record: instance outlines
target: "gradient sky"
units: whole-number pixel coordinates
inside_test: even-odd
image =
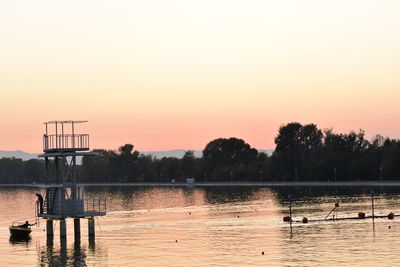
[[[140,1],[96,0],[42,1],[17,0],[1,2],[0,7],[0,90],[0,150],[21,150],[40,153],[42,146],[43,121],[52,120],[89,120],[88,124],[81,127],[81,131],[91,135],[91,147],[114,149],[126,143],[132,143],[139,151],[177,149],[203,149],[208,142],[219,137],[240,137],[256,148],[273,148],[278,126],[290,122],[315,123],[321,128],[333,128],[340,133],[364,128],[369,138],[377,133],[394,138],[400,138],[400,1],[358,1],[290,0],[274,1],[240,0],[144,0]]]

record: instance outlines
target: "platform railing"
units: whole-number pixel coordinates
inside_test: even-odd
[[[48,135],[44,134],[43,137],[43,151],[47,152],[48,151],[67,150],[71,150],[80,151],[89,150],[89,134],[56,134]]]
[[[86,200],[83,204],[83,202],[68,200],[62,202],[60,201],[53,203],[49,203],[49,201],[45,200],[43,209],[41,213],[39,212],[40,208],[38,204],[35,205],[35,213],[39,217],[59,216],[63,217],[86,216],[102,216],[106,214],[106,201],[101,199],[94,199],[90,200]]]
[[[106,213],[107,208],[106,204],[106,200],[102,199],[91,199],[85,201],[85,212],[88,213]]]
[[[84,212],[80,211],[78,206],[76,207],[74,206],[74,202],[72,201],[68,201],[68,200],[63,202],[59,201],[52,201],[44,200],[44,205],[42,214],[45,215],[62,215],[69,216],[73,215]]]

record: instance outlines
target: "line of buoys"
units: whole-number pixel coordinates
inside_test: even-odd
[[[284,216],[283,219],[284,222],[290,222],[291,221],[291,217],[289,216]]]
[[[289,208],[289,216],[284,216],[283,219],[284,222],[297,223],[301,222],[304,223],[322,221],[326,221],[347,220],[360,219],[373,218],[371,219],[379,218],[383,218],[387,217],[389,220],[393,220],[395,216],[400,216],[400,214],[397,215],[392,212],[390,212],[387,216],[383,215],[375,215],[374,210],[374,193],[375,192],[371,191],[372,207],[372,214],[368,216],[367,217],[365,212],[360,212],[358,213],[358,217],[344,217],[338,218],[338,209],[340,205],[338,201],[334,202],[335,207],[331,210],[325,218],[326,219],[313,219],[309,220],[307,217],[303,217],[302,221],[296,220],[292,220],[292,202],[293,200],[290,195],[288,196]],[[333,212],[333,216],[332,219],[328,219],[328,218]],[[389,228],[390,230],[390,225]]]

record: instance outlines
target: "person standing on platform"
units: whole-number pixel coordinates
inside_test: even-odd
[[[43,212],[43,198],[41,194],[36,193],[37,198],[38,196],[37,202],[39,205],[39,213],[42,214]]]

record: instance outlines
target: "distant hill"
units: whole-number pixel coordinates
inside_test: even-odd
[[[23,160],[38,159],[38,154],[33,154],[18,150],[14,151],[4,151],[0,150],[0,158],[19,158]],[[174,150],[162,151],[150,151],[140,152],[146,155],[151,155],[155,157],[160,159],[164,157],[170,157],[181,158],[183,157],[186,150],[178,149]],[[257,151],[262,152],[263,152],[271,156],[274,150],[272,149],[260,149]],[[200,150],[195,150],[194,153],[195,157],[199,157],[198,158],[202,157],[202,151]]]
[[[140,152],[146,155],[151,155],[155,157],[160,159],[164,157],[170,157],[181,158],[183,157],[186,150],[178,149],[174,150],[162,151],[152,151]],[[274,150],[275,149],[260,149],[257,151],[262,152],[263,152],[270,156],[271,156]],[[202,151],[200,150],[194,150],[194,155],[199,158],[202,157]]]
[[[186,150],[178,149],[174,150],[162,151],[150,151],[140,152],[146,155],[151,155],[159,159],[163,158],[164,157],[170,157],[181,158],[183,157]],[[201,157],[202,155],[202,151],[196,150],[198,151],[194,151],[194,156],[197,157]]]
[[[27,160],[34,159],[38,159],[38,154],[32,154],[22,151],[18,150],[14,151],[4,151],[0,150],[0,158],[10,158],[14,157],[15,158],[19,158],[26,161]]]
[[[258,152],[262,153],[261,152],[265,153],[269,156],[273,156],[272,155],[274,151],[274,149],[258,149]]]

